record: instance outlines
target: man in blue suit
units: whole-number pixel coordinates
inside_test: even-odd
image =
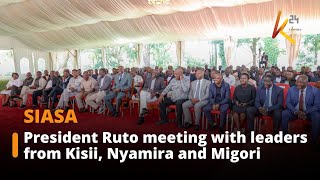
[[[282,88],[277,86],[273,84],[273,79],[272,75],[268,75],[264,77],[263,82],[263,86],[258,88],[256,95],[255,103],[255,107],[248,107],[246,112],[247,114],[248,126],[250,131],[254,131],[254,122],[255,116],[259,115],[266,116],[272,116],[273,122],[273,132],[274,134],[278,133],[282,115],[282,108],[284,95],[283,90]]]
[[[221,133],[224,132],[224,126],[226,119],[227,111],[229,107],[230,93],[230,88],[229,84],[224,82],[223,80],[223,76],[220,74],[215,74],[214,79],[214,83],[210,84],[209,95],[209,101],[207,105],[203,108],[205,115],[210,126],[210,130],[211,130],[217,126],[217,124],[216,119],[213,123],[212,117],[210,111],[212,110],[216,110],[220,111],[220,126],[219,130]]]
[[[298,119],[305,120],[311,120],[312,124],[312,139],[315,144],[319,135],[320,123],[320,93],[318,89],[309,85],[308,84],[308,77],[304,75],[300,75],[296,82],[296,86],[291,87],[288,92],[286,101],[286,105],[287,109],[282,112],[282,127],[284,134],[288,133],[288,121]]]
[[[128,73],[124,72],[124,68],[123,66],[119,66],[118,69],[119,69],[119,73],[115,75],[114,80],[114,86],[112,87],[112,91],[107,94],[104,99],[105,103],[107,106],[111,115],[112,116],[117,117],[119,114],[119,106],[121,105],[122,99],[126,95],[126,91],[130,90],[132,86],[132,77],[130,73]],[[112,103],[112,99],[113,99],[116,98],[116,108],[113,107]],[[99,114],[103,112],[104,112],[105,109],[100,109],[102,110],[98,112]]]

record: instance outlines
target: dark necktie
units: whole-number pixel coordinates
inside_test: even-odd
[[[299,111],[303,111],[304,101],[304,99],[303,90],[301,90],[300,98],[299,103]]]
[[[270,91],[271,90],[267,89],[267,93],[265,102],[264,107],[268,108],[270,104]]]

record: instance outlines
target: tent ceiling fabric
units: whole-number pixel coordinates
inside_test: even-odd
[[[4,6],[14,3],[16,3],[24,1],[26,0],[0,0],[0,6]]]
[[[15,37],[30,47],[43,50],[59,50],[69,48],[82,48],[97,47],[121,44],[132,42],[137,43],[199,39],[222,39],[228,35],[243,37],[271,34],[273,29],[274,23],[278,10],[283,10],[283,16],[287,17],[294,12],[298,16],[303,23],[314,23],[320,19],[320,0],[278,0],[274,1],[266,0],[171,0],[170,4],[157,6],[149,5],[147,0],[87,0],[83,1],[75,0],[30,0],[24,1],[14,0],[15,3],[5,4],[12,1],[0,0],[0,21],[0,35]]]

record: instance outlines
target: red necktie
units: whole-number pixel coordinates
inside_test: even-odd
[[[299,103],[299,111],[303,111],[304,99],[303,90],[301,90],[300,98]]]

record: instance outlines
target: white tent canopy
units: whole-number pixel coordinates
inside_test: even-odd
[[[281,23],[292,14],[296,15],[299,19],[299,26],[304,34],[319,32],[314,26],[320,23],[320,0],[314,0],[191,0],[171,0],[168,5],[150,5],[147,0],[88,0],[84,1],[74,0],[0,0],[0,35],[14,37],[31,48],[45,51],[99,47],[130,43],[146,43],[164,41],[173,41],[203,39],[223,39],[227,36],[242,37],[271,36],[278,10],[282,10]]]

